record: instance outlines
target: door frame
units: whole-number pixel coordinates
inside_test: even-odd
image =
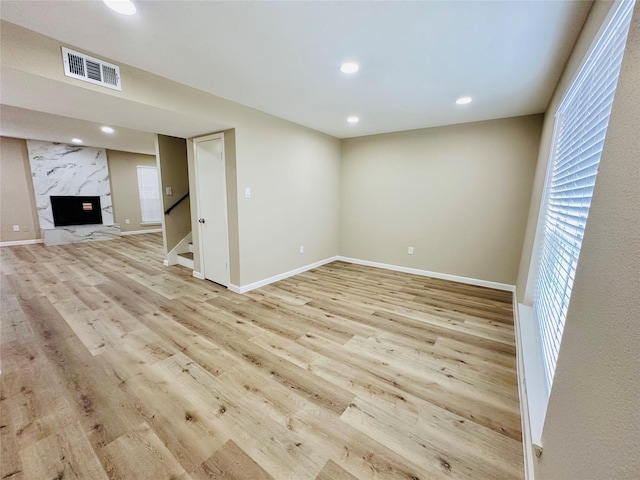
[[[222,162],[224,179],[223,184],[224,227],[227,240],[226,245],[226,264],[227,264],[224,287],[229,287],[230,283],[230,257],[228,210],[227,188],[226,165],[225,144],[224,133],[215,133],[193,138],[194,171],[195,177],[196,199],[196,219],[198,232],[199,244],[198,254],[200,263],[200,268],[203,279],[207,279],[204,258],[204,247],[202,225],[199,221],[202,216],[202,206],[200,193],[198,148],[198,144],[207,141],[220,139],[222,143]]]

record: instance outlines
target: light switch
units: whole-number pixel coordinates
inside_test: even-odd
[[[250,187],[246,187],[245,190],[245,198],[251,198],[251,189]]]

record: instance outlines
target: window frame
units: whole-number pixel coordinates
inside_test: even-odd
[[[554,116],[554,124],[536,232],[535,273],[532,279],[535,285],[533,314],[539,340],[540,356],[544,367],[547,395],[550,393],[564,330],[564,325],[570,305],[571,292],[582,244],[582,236],[586,230],[588,214],[595,185],[591,188],[586,214],[581,229],[577,252],[571,259],[575,259],[575,265],[571,265],[568,273],[569,281],[560,286],[567,300],[561,304],[561,317],[552,325],[542,324],[538,315],[538,310],[540,282],[548,236],[549,203],[554,171],[556,167],[565,157],[558,157],[558,147],[561,141],[571,134],[566,134],[563,129],[567,114],[576,101],[584,108],[586,102],[580,98],[584,88],[592,84],[598,84],[604,80],[609,80],[613,77],[612,68],[616,70],[615,75],[615,84],[617,85],[635,0],[621,0],[614,5],[598,33],[558,107]],[[610,104],[606,107],[606,102],[592,103],[587,105],[599,114],[595,117],[580,114],[581,122],[572,126],[576,127],[586,125],[596,126],[606,120],[606,125],[603,129],[603,139],[595,144],[602,146],[597,154],[596,172],[593,176],[594,184],[597,179],[597,170],[604,146],[609,119],[615,96],[615,87],[610,98]],[[615,51],[619,58],[615,66],[604,69],[601,62],[608,62],[606,55],[609,46],[621,45],[622,52]],[[545,328],[556,328],[557,350],[553,353],[545,344],[545,340],[549,343],[548,332]],[[607,74],[594,81],[590,76],[594,71]],[[599,86],[596,93],[606,92],[606,88]],[[598,118],[596,122],[584,122],[588,118]],[[590,158],[586,156],[578,155],[578,158]],[[620,42],[621,32],[625,38]],[[602,111],[607,109],[606,115],[602,115]],[[580,165],[580,161],[571,164]],[[576,142],[571,147],[576,148]],[[590,139],[594,137],[585,136]]]

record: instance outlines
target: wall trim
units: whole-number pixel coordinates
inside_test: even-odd
[[[501,290],[515,292],[515,285],[507,284],[472,278],[435,272],[407,267],[364,260],[347,257],[338,256],[337,260],[355,264],[380,268],[417,275],[424,276],[461,283]]]
[[[519,389],[523,430],[523,445],[525,457],[525,468],[526,480],[533,480],[535,457],[539,457],[543,452],[542,437],[549,399],[549,389],[547,383],[542,355],[541,341],[535,319],[533,306],[518,303],[514,312],[516,331],[517,370]]]
[[[513,311],[516,346],[516,360],[519,400],[521,417],[522,439],[524,459],[524,468],[525,480],[534,480],[533,450],[530,419],[529,408],[529,401],[527,392],[524,362],[524,358],[522,346],[522,330],[516,293],[514,290],[513,299]]]
[[[339,259],[338,255],[329,258],[288,271],[265,279],[242,286],[238,286],[233,284],[229,284],[228,289],[236,293],[242,294],[261,287],[290,277],[321,266],[335,261]]]
[[[18,246],[25,245],[38,244],[43,243],[43,239],[30,239],[28,240],[10,241],[0,242],[0,247]]]
[[[192,274],[193,276],[194,277],[201,280],[204,280],[204,275],[200,272],[194,270]]]
[[[120,236],[134,235],[150,233],[162,233],[162,229],[160,228],[156,228],[158,229],[151,229],[141,230],[131,231],[121,232]]]
[[[189,268],[194,268],[180,263],[180,259],[179,254],[184,253],[190,251],[188,246],[192,239],[192,232],[190,231],[183,239],[179,241],[173,249],[167,253],[165,258],[167,263],[164,265],[173,265],[180,264]]]
[[[193,270],[194,266],[194,261],[190,259],[178,255],[177,258],[177,264]]]

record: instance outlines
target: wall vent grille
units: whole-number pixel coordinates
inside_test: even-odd
[[[99,59],[62,47],[62,52],[65,75],[74,78],[120,91],[121,91],[121,81],[119,67]]]

